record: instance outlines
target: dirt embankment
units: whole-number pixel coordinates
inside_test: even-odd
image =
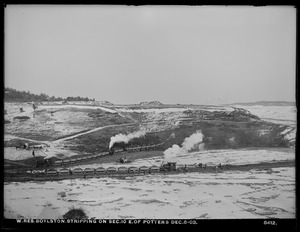
[[[223,108],[210,106],[189,108],[159,108],[152,111],[149,109],[138,109],[130,111],[120,111],[124,117],[117,113],[106,112],[100,109],[84,108],[69,108],[65,106],[55,112],[50,109],[38,109],[35,113],[35,117],[21,123],[16,121],[6,125],[5,131],[21,137],[52,141],[61,139],[60,148],[66,151],[70,151],[77,154],[95,154],[108,150],[108,145],[112,136],[121,133],[127,134],[140,129],[140,126],[147,127],[149,132],[143,137],[134,139],[126,144],[116,144],[115,147],[142,146],[160,143],[164,143],[162,150],[169,148],[174,144],[180,145],[185,139],[200,129],[204,136],[204,149],[219,149],[257,147],[289,147],[293,145],[293,142],[287,140],[282,133],[287,130],[287,126],[285,126],[261,120],[256,116],[244,109],[231,107]],[[7,112],[11,116],[15,115],[13,110]],[[132,126],[120,126],[126,123],[132,123]],[[113,125],[119,125],[118,127],[104,128]],[[103,127],[100,131],[96,129]],[[14,141],[18,145],[19,145],[18,141]]]

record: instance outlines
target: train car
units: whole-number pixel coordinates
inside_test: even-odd
[[[78,161],[74,158],[72,159],[70,159],[70,164],[74,164]]]
[[[92,156],[86,156],[86,159],[87,161],[92,159]]]
[[[128,168],[128,173],[129,173],[133,174],[138,172],[140,170],[136,167],[133,166]]]
[[[116,173],[117,173],[117,169],[114,167],[108,167],[107,169],[107,173],[111,174]]]
[[[59,176],[65,176],[70,175],[70,170],[65,168],[64,169],[60,169],[58,172]]]
[[[49,176],[58,176],[58,171],[54,169],[50,169],[46,171],[46,175]]]
[[[122,166],[118,168],[118,173],[122,174],[127,173],[128,173],[128,168],[123,166]]]
[[[150,173],[155,173],[160,172],[160,167],[154,165],[150,167],[149,170]]]
[[[95,169],[91,168],[85,168],[84,171],[84,175],[88,177],[90,177],[95,175]]]
[[[88,160],[88,157],[82,157],[82,162],[83,162]]]
[[[99,158],[105,156],[105,153],[100,153],[96,155],[96,158]]]
[[[83,158],[82,157],[78,157],[80,158],[77,158],[77,162],[82,162]]]
[[[143,166],[139,168],[139,172],[141,173],[145,173],[143,174],[148,173],[149,173],[149,167],[145,166]]]
[[[70,160],[68,159],[64,160],[63,159],[62,165],[65,166],[69,165],[70,164]]]
[[[177,165],[176,166],[176,170],[181,171],[185,171],[186,170],[185,167],[187,165],[183,164],[179,164]]]
[[[32,170],[32,172],[30,172],[36,176],[34,177],[43,176],[45,175],[45,171],[43,170]]]
[[[54,162],[54,166],[62,166],[62,162],[64,161],[61,160],[57,160]]]
[[[76,168],[72,170],[72,175],[75,176],[83,176],[84,174],[84,172],[82,168]]]
[[[127,152],[134,152],[134,148],[132,147],[128,147],[127,150]]]
[[[106,169],[102,167],[98,167],[98,169],[97,167],[95,171],[96,175],[102,175],[106,173]]]
[[[204,164],[204,169],[216,169],[217,166],[216,165],[212,163],[207,163],[209,164]]]
[[[187,171],[191,171],[196,169],[199,168],[198,165],[194,164],[187,164],[189,165],[185,165],[185,170]]]

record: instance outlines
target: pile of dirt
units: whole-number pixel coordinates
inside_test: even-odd
[[[217,120],[230,121],[241,122],[256,121],[260,121],[260,118],[257,116],[252,114],[248,111],[244,109],[240,108],[234,108],[234,110],[230,112],[226,111],[216,111],[209,115],[207,115],[206,119],[211,120]]]
[[[74,208],[70,209],[67,213],[66,212],[63,216],[64,219],[86,219],[88,218],[86,214],[82,208],[77,208],[79,209]]]

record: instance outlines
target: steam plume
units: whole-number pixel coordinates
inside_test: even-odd
[[[204,137],[200,129],[199,131],[197,131],[189,137],[185,138],[184,142],[182,143],[181,147],[175,144],[170,148],[164,151],[164,156],[165,160],[170,160],[176,158],[177,155],[180,154],[187,154],[190,150],[195,149],[202,150],[203,148],[203,137]]]
[[[122,142],[127,143],[134,138],[138,138],[144,136],[146,134],[146,130],[144,129],[138,131],[125,135],[127,134],[121,134],[121,133],[116,135],[112,137],[111,138],[109,146],[109,150],[115,143],[119,142]]]

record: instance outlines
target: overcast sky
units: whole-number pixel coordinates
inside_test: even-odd
[[[38,94],[43,93],[62,97],[73,96],[81,96],[123,104],[157,100],[164,103],[219,104],[238,102],[247,102],[264,100],[275,101],[295,101],[296,15],[296,8],[288,6],[266,7],[237,6],[233,7],[211,6],[202,7],[184,6],[82,6],[15,5],[8,5],[5,10],[5,86]]]

